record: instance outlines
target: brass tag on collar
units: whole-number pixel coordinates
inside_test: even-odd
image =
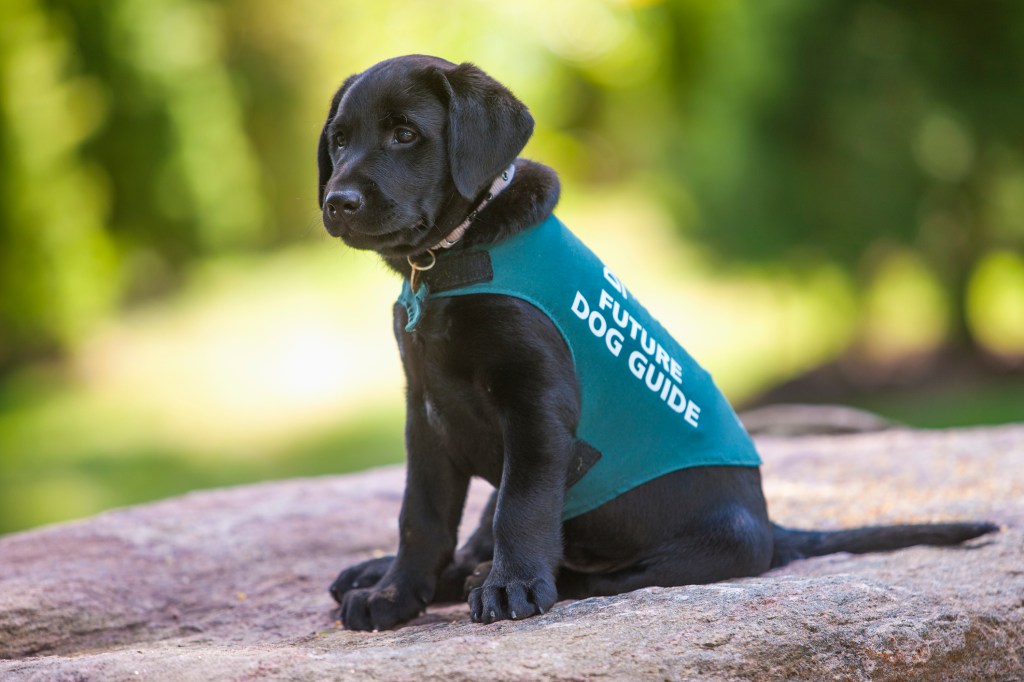
[[[413,292],[417,291],[420,278],[420,273],[432,269],[436,264],[437,260],[433,250],[427,250],[426,253],[430,258],[428,264],[422,264],[416,263],[411,255],[406,257],[411,269],[409,281]]]

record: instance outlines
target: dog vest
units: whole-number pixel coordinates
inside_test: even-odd
[[[541,223],[497,244],[438,254],[435,267],[425,272],[415,294],[406,280],[399,301],[407,310],[407,331],[414,331],[426,309],[427,299],[484,294],[500,294],[522,299],[542,311],[560,331],[572,355],[581,394],[581,411],[562,517],[564,521],[592,510],[639,485],[676,470],[699,466],[758,466],[762,463],[746,430],[707,372],[669,335],[604,264],[553,215]]]

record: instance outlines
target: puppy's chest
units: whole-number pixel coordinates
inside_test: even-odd
[[[429,434],[417,434],[442,445],[440,456],[447,457],[463,470],[486,479],[496,486],[500,480],[504,451],[502,434],[497,413],[486,392],[471,384],[445,376],[429,378],[421,395],[425,428],[429,430]]]
[[[453,332],[443,310],[433,310],[422,326],[412,333],[402,331],[397,334],[409,393],[409,410],[421,410],[423,418],[420,423],[429,433],[412,432],[413,438],[426,438],[442,443],[446,454],[460,461],[460,465],[476,474],[489,478],[496,472],[500,472],[502,452],[500,422],[480,356],[486,354],[464,333]]]
[[[407,375],[411,370],[417,374],[416,378],[409,377],[410,386],[415,385],[420,389],[415,393],[421,396],[422,406],[429,425],[436,433],[447,437],[459,435],[466,436],[475,435],[482,431],[496,430],[498,426],[498,415],[486,382],[468,367],[458,366],[458,354],[446,354],[440,359],[420,356],[412,359],[413,368],[407,367]]]

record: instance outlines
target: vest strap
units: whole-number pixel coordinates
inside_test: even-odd
[[[577,439],[574,444],[572,455],[567,473],[566,488],[570,488],[574,485],[601,459],[602,455],[598,450],[583,440]]]
[[[492,281],[494,274],[490,254],[486,251],[473,251],[456,253],[439,258],[435,266],[431,269],[422,273],[421,277],[426,283],[431,293],[439,293],[472,285]]]

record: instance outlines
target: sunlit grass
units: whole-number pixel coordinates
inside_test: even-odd
[[[397,283],[374,258],[353,253],[334,243],[319,241],[264,257],[241,257],[208,262],[197,268],[186,290],[172,301],[134,313],[112,323],[83,346],[74,363],[78,384],[89,404],[108,400],[148,416],[150,437],[190,446],[249,452],[251,457],[278,447],[306,431],[343,420],[352,413],[393,405],[401,401],[401,378],[397,352],[391,339],[390,309]]]
[[[920,428],[943,428],[1001,424],[1024,421],[1024,383],[1018,379],[993,380],[982,385],[954,386],[927,392],[892,391],[872,396],[867,396],[851,401],[852,405],[883,415],[896,422]]]
[[[372,257],[361,257],[324,240],[267,256],[236,257],[202,263],[178,296],[116,318],[82,344],[67,365],[29,368],[0,386],[0,531],[85,515],[113,506],[139,502],[196,488],[291,476],[350,471],[403,459],[401,415],[402,387],[398,357],[390,336],[390,308],[396,282]]]
[[[55,434],[50,446],[63,446],[63,451],[48,457],[20,456],[0,460],[0,533],[90,515],[109,508],[149,501],[198,489],[293,477],[355,471],[403,461],[401,415],[398,409],[367,414],[340,422],[336,427],[311,433],[278,450],[264,450],[259,458],[245,459],[222,450],[161,446],[141,440],[129,450],[111,433],[111,442],[103,443],[101,438],[91,438],[89,443],[78,443]],[[120,418],[94,422],[93,428],[111,432],[124,427]],[[9,423],[0,427],[0,442],[8,441]],[[50,434],[37,430],[36,435],[47,438]]]

